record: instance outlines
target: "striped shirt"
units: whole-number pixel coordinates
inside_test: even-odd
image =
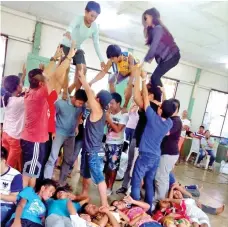
[[[7,171],[3,174],[1,175],[0,182],[0,193],[5,195],[9,195],[11,193],[20,192],[23,188],[22,180],[22,176],[19,171],[11,167],[9,167]],[[2,200],[0,200],[1,206],[2,206],[5,204],[13,204],[13,202],[9,202]]]

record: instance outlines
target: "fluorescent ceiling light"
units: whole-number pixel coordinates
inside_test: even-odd
[[[109,10],[98,16],[97,22],[100,26],[101,29],[108,30],[114,30],[118,29],[125,28],[129,25],[130,21],[129,17],[123,14],[117,15],[115,11],[111,10]]]

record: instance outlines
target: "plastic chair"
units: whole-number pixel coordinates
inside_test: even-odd
[[[202,163],[205,169],[209,169],[208,168],[210,160],[210,155],[207,155],[202,161]],[[216,156],[219,143],[217,142],[215,142],[213,148],[214,154],[216,158]]]
[[[192,141],[192,143],[190,151],[187,157],[186,162],[188,161],[192,153],[196,153],[197,155],[194,165],[196,165],[197,162],[199,157],[200,142],[200,140],[196,138],[193,138]]]

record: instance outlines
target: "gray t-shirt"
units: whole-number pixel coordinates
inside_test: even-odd
[[[77,122],[79,116],[82,112],[84,108],[85,107],[76,107],[73,105],[72,104],[70,100],[67,101],[60,99],[55,102],[56,112],[56,133],[65,136],[75,136],[75,130]]]

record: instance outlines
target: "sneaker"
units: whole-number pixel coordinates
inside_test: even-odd
[[[123,187],[122,187],[120,188],[116,191],[116,194],[127,194],[125,193],[129,190]]]
[[[111,196],[112,192],[113,193],[111,189],[107,189],[107,193],[106,191],[107,196]]]
[[[200,164],[197,164],[196,166],[197,168],[201,168]]]
[[[212,171],[214,169],[212,168],[214,167],[210,166],[209,165],[208,170]]]

